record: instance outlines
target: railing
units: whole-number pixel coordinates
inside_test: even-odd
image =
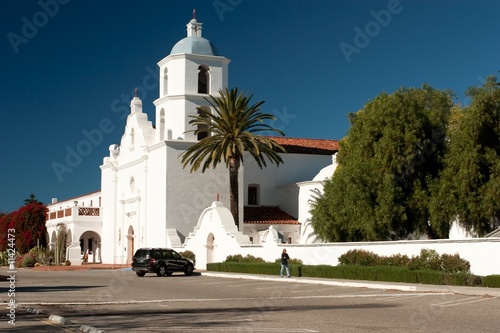
[[[100,216],[100,208],[92,207],[71,207],[59,210],[50,212],[48,212],[48,220],[49,220],[57,219],[65,217],[70,217],[74,215],[81,216]],[[75,211],[75,213],[72,212]],[[75,210],[78,209],[77,211]]]
[[[99,208],[83,207],[79,207],[78,214],[80,216],[99,216],[100,214],[100,210]]]

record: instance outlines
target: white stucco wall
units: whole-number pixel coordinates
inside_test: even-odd
[[[260,169],[249,154],[245,154],[245,167],[244,190],[245,204],[247,204],[247,190],[249,184],[260,184],[260,202],[270,206],[274,206],[283,205],[287,206],[287,212],[293,216],[297,217],[298,213],[297,203],[292,201],[298,199],[288,196],[284,194],[283,190],[286,190],[286,186],[293,185],[298,182],[310,180],[324,167],[331,164],[331,155],[289,154],[281,154],[284,163],[278,167],[274,164],[268,163],[267,167]]]
[[[228,209],[224,207],[223,203],[219,201],[215,201],[201,213],[196,226],[191,234],[186,239],[185,246],[181,248],[176,249],[180,251],[184,250],[189,250],[195,253],[196,257],[196,267],[202,269],[206,268],[207,262],[217,262],[224,261],[229,254],[237,254],[240,248],[240,244],[250,244],[249,238],[237,230],[232,215]]]
[[[239,241],[239,235],[230,229],[232,218],[229,212],[221,203],[217,203],[217,209],[209,208],[203,212],[195,229],[182,248],[178,248],[179,251],[188,250],[193,251],[197,257],[197,269],[205,269],[208,262],[223,262],[228,255],[240,254],[244,256],[249,254],[256,257],[260,257],[269,262],[274,262],[280,255],[284,247],[291,258],[301,259],[305,265],[337,265],[340,256],[350,250],[355,249],[363,249],[384,256],[389,256],[395,254],[405,254],[411,257],[420,254],[421,249],[434,249],[440,254],[453,254],[458,253],[460,257],[471,262],[471,273],[482,276],[500,273],[500,263],[494,254],[500,252],[500,238],[481,238],[462,240],[427,240],[409,241],[338,243],[308,244],[280,244],[274,240],[270,231],[265,243],[258,245],[249,245]],[[207,243],[210,234],[214,235],[215,239],[211,245]],[[211,253],[207,252],[207,247],[214,247]]]
[[[331,265],[337,265],[339,256],[353,249],[362,249],[373,252],[380,255],[387,256],[395,254],[405,254],[409,256],[415,256],[420,254],[421,249],[431,249],[435,250],[440,254],[453,254],[458,253],[460,257],[470,262],[471,266],[471,273],[483,276],[493,274],[500,274],[500,262],[491,254],[500,252],[500,238],[475,238],[477,239],[459,240],[436,240],[414,241],[377,242],[363,243],[335,243],[313,244],[301,245],[297,244],[277,245],[273,251],[269,254],[269,248],[259,247],[248,247],[242,246],[240,254],[245,255],[250,254],[263,258],[268,261],[273,261],[278,258],[282,248],[286,248],[291,258],[301,259],[305,265],[316,265],[320,264]]]

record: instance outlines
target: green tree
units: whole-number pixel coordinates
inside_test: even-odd
[[[41,202],[37,200],[35,195],[33,194],[34,193],[30,194],[30,197],[24,200],[24,204],[27,205],[31,203],[36,202],[41,203]]]
[[[449,149],[445,157],[445,166],[442,172],[438,186],[434,189],[431,204],[431,224],[443,227],[443,233],[449,231],[450,223],[455,220],[468,231],[477,236],[482,236],[498,226],[500,213],[500,89],[495,77],[488,77],[482,86],[470,88],[466,93],[471,99],[471,104],[465,108],[449,135]]]
[[[265,120],[276,120],[273,115],[260,112],[260,108],[264,101],[260,101],[250,106],[250,101],[253,96],[239,92],[238,88],[219,90],[220,97],[211,96],[207,100],[212,107],[212,111],[208,111],[203,108],[198,108],[199,116],[191,116],[190,124],[197,128],[187,132],[192,132],[196,135],[204,133],[209,134],[181,154],[183,166],[191,164],[191,172],[197,171],[201,167],[203,172],[208,168],[217,166],[223,160],[229,170],[230,188],[230,210],[234,218],[236,226],[239,227],[239,213],[238,174],[240,166],[243,162],[244,152],[248,151],[261,169],[266,165],[266,157],[278,166],[283,162],[279,154],[285,149],[270,138],[256,134],[256,132],[267,131],[275,132],[284,136],[283,132],[264,123]]]
[[[402,88],[391,94],[383,93],[365,105],[363,109],[349,116],[351,124],[347,137],[340,141],[340,147],[337,159],[338,166],[332,178],[325,183],[324,193],[315,203],[311,211],[313,228],[320,238],[329,241],[364,241],[401,239],[424,233],[432,239],[439,236],[429,223],[429,209],[430,189],[437,180],[438,173],[442,167],[445,143],[444,136],[452,106],[451,93],[436,90],[425,84],[421,89],[411,88]]]

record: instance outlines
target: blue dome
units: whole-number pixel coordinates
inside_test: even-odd
[[[170,53],[171,54],[194,54],[214,56],[219,56],[213,44],[205,38],[197,36],[188,36],[175,44]]]

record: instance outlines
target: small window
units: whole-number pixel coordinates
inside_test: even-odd
[[[201,65],[197,68],[199,69],[198,78],[198,93],[204,94],[208,94],[209,90],[209,72],[207,67],[203,65]]]
[[[259,193],[258,189],[259,189],[258,185],[249,185],[248,188],[248,205],[258,205],[259,203]]]
[[[163,78],[163,95],[167,95],[168,93],[168,69],[166,68],[164,69]]]

